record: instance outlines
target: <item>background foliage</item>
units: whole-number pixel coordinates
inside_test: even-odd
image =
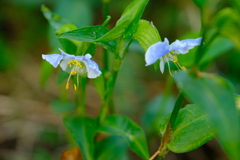
[[[239,21],[240,3],[236,0],[229,1],[193,0],[173,1],[161,1],[153,0],[149,1],[144,11],[136,9],[131,20],[127,20],[123,17],[117,24],[118,29],[113,30],[103,37],[100,37],[108,31],[105,26],[99,26],[99,32],[88,28],[87,33],[91,32],[92,34],[83,40],[92,43],[87,45],[83,44],[76,39],[62,33],[84,27],[103,24],[102,2],[98,0],[55,0],[51,1],[41,0],[30,1],[26,0],[0,1],[0,21],[1,25],[0,36],[0,81],[1,123],[0,128],[5,131],[0,134],[0,159],[13,160],[30,159],[43,160],[60,159],[61,153],[70,147],[81,145],[87,146],[81,154],[88,159],[94,159],[92,152],[99,159],[114,156],[114,151],[118,151],[118,159],[147,159],[148,153],[153,154],[160,144],[160,137],[159,132],[163,133],[166,125],[166,118],[172,110],[179,91],[177,87],[183,91],[187,98],[184,102],[184,105],[192,102],[197,104],[206,111],[214,124],[206,123],[210,126],[215,124],[216,130],[209,126],[207,137],[199,131],[196,132],[204,138],[205,142],[214,137],[217,131],[220,143],[214,139],[197,149],[187,153],[177,154],[172,152],[183,152],[177,137],[169,145],[170,152],[165,159],[228,159],[226,153],[235,160],[239,150],[232,141],[240,141],[230,138],[239,136],[238,126],[239,122],[233,98],[232,93],[239,94],[240,90],[239,76],[240,68],[238,60],[240,56],[240,26]],[[107,40],[119,38],[127,30],[125,40],[129,39],[134,29],[137,29],[134,39],[122,63],[114,92],[114,104],[116,113],[127,117],[108,116],[102,126],[96,131],[99,136],[95,137],[98,142],[95,146],[94,134],[90,131],[95,131],[97,124],[96,119],[84,118],[65,118],[63,125],[62,117],[73,113],[75,109],[74,94],[72,90],[65,91],[65,79],[67,75],[63,72],[56,70],[46,62],[42,62],[41,54],[59,53],[57,48],[63,46],[68,53],[75,54],[79,46],[86,50],[85,53],[95,54],[94,60],[96,60],[102,69],[105,65],[102,61],[102,48],[95,45],[103,46],[115,54],[109,54],[110,59],[114,57],[120,59],[113,49],[117,42]],[[190,77],[186,74],[180,72],[172,79],[167,71],[162,75],[158,69],[154,70],[153,66],[145,68],[144,53],[148,45],[166,37],[172,42],[176,39],[195,38],[203,35],[204,34],[205,47],[192,49],[187,55],[179,56],[179,63],[189,68],[194,64],[202,70],[219,75],[225,78],[207,76],[199,79]],[[89,80],[86,88],[86,114],[90,117],[97,117],[103,97],[104,77],[100,77],[95,80]],[[132,1],[128,0],[112,0],[109,4],[109,13],[112,17],[107,28],[112,29],[125,9]],[[196,123],[203,125],[206,121],[206,113],[199,112],[197,108],[193,109],[189,106],[179,112],[179,119],[191,113],[193,117],[184,118],[182,124],[187,123],[194,118],[200,118]],[[71,132],[75,129],[74,125],[83,124],[82,130],[76,130],[83,135],[88,135],[88,141],[84,142],[64,129],[64,123]],[[119,131],[114,129],[114,124],[128,124],[137,130],[134,134],[124,127]],[[134,16],[144,12],[141,18],[153,22],[155,29],[151,28],[148,22],[141,20],[138,29],[136,24],[141,16]],[[188,135],[183,128],[181,131],[173,129],[173,135],[182,131],[189,140],[193,134]],[[120,146],[111,151],[108,146],[116,143]],[[196,148],[203,144],[202,140],[196,145],[191,144],[191,150]],[[56,34],[60,37],[71,38],[75,40],[57,39]],[[56,15],[43,6],[40,10],[42,3],[53,11]],[[140,135],[136,140],[131,138],[133,134]],[[152,29],[149,36],[144,29]],[[141,39],[141,34],[146,32],[146,38]],[[111,137],[106,138],[105,132],[111,133]],[[145,133],[147,142],[140,136]],[[86,30],[80,30],[76,32],[84,34]],[[81,83],[87,83],[86,79],[82,78]],[[139,6],[145,6],[144,0],[142,2]],[[43,17],[41,10],[50,23]],[[201,55],[195,54],[202,49]],[[110,68],[114,64],[110,60]],[[180,120],[176,119],[176,127]],[[148,144],[148,149],[142,147]],[[158,33],[162,36],[153,36]],[[108,71],[103,75],[108,76]],[[224,148],[226,152],[219,145]]]

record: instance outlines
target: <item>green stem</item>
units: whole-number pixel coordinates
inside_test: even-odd
[[[175,127],[174,126],[174,124],[175,122],[180,109],[182,107],[183,99],[184,101],[184,96],[183,92],[180,92],[177,99],[175,104],[174,107],[174,108],[171,115],[170,120],[171,128]]]
[[[108,21],[109,17],[108,18],[109,10],[109,3],[110,2],[106,1],[103,0],[103,22],[104,20],[103,25],[106,26],[108,25]],[[103,57],[104,63],[104,67],[108,72],[109,68],[109,57],[108,52],[105,48],[104,50],[104,59]]]
[[[107,18],[109,14],[109,1],[103,1],[103,20],[104,22]]]
[[[86,88],[87,80],[89,80],[85,77],[82,77],[81,79],[81,83],[80,92],[78,91],[77,93],[79,94],[81,91],[80,100],[80,104],[78,106],[77,110],[77,114],[81,116],[85,116],[85,112],[86,108],[85,106],[86,98]]]
[[[105,119],[106,116],[108,111],[109,102],[111,101],[113,94],[117,78],[122,62],[130,45],[132,41],[131,39],[126,47],[124,47],[124,42],[123,38],[120,38],[118,42],[117,48],[116,50],[119,54],[121,58],[122,59],[116,59],[114,56],[113,69],[113,73],[109,86],[108,86],[106,95],[103,102],[101,106],[100,117],[100,122]]]

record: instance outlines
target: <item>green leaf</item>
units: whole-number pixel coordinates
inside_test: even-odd
[[[98,46],[92,43],[90,43],[84,55],[88,53],[92,55],[92,57],[93,57],[96,51],[97,47]]]
[[[222,10],[215,16],[215,17],[213,22],[219,30],[220,33],[227,38],[228,38],[232,41],[236,48],[240,51],[240,34],[239,30],[240,26],[240,20],[239,22],[240,17],[239,13],[231,8],[226,8]]]
[[[78,46],[80,42],[75,40],[69,39],[58,39],[60,42],[65,51],[69,54],[71,54],[75,55],[77,50],[77,46]],[[57,35],[62,33],[65,32],[71,31],[77,29],[77,27],[75,25],[71,24],[66,24],[62,26],[55,32]]]
[[[159,34],[155,26],[148,21],[144,20],[140,20],[137,26],[136,32],[134,34],[133,39],[138,41],[141,46],[145,52],[148,48],[152,45],[160,41],[161,41],[160,35]]]
[[[46,61],[42,61],[40,69],[40,83],[41,87],[45,87],[46,84],[48,80],[52,74],[54,70],[54,68],[50,63]]]
[[[207,117],[207,114],[199,107],[195,105],[188,105],[184,108],[180,109],[179,113],[172,129],[171,141],[168,145],[168,148],[172,151],[176,153],[181,153],[188,152],[195,149],[199,147],[216,136],[217,132],[215,128],[211,123]],[[161,121],[160,126],[160,133],[163,135],[167,126],[168,122],[168,120],[170,117],[172,113],[170,113],[164,117]]]
[[[67,128],[70,132],[74,140],[76,141],[80,148],[83,158],[87,160],[94,160],[94,141],[95,131],[97,126],[97,122],[96,119],[92,119],[85,117],[70,116],[64,118],[64,123]]]
[[[103,132],[107,133],[111,135],[116,135],[121,136],[127,141],[129,145],[131,150],[140,156],[144,159],[148,159],[150,157],[149,156],[146,139],[144,133],[140,127],[135,123],[127,118],[122,116],[116,116],[110,115],[112,116],[108,116],[103,122],[98,129],[98,132]]]
[[[124,34],[125,34],[125,39],[127,40],[132,36],[135,31],[137,27],[137,25],[148,2],[148,0],[135,0],[130,4],[129,4],[127,8],[126,8],[121,16],[121,17],[117,22],[115,27],[109,32],[102,37],[97,40],[102,42],[111,41],[116,39],[120,37]]]
[[[236,109],[235,102],[231,86],[223,79],[221,77],[205,74],[199,73],[199,76],[209,76],[204,78],[205,77],[196,78],[191,76],[184,71],[181,71],[176,74],[174,74],[174,78],[177,83],[179,89],[183,91],[190,101],[196,104],[202,108],[207,113],[217,130],[219,140],[221,144],[229,156],[234,160],[238,160],[240,155],[239,156],[240,144],[240,136],[239,120]]]
[[[85,27],[82,28],[67,32],[62,33],[57,36],[57,37],[61,39],[62,38],[66,38],[75,40],[79,41],[83,41],[88,42],[95,43],[99,45],[108,50],[114,54],[118,57],[118,56],[116,53],[116,45],[117,45],[116,41],[106,42],[96,42],[96,38],[97,39],[105,34],[109,31],[107,28],[100,25],[95,26]]]
[[[75,110],[75,106],[74,103],[66,101],[54,100],[52,101],[51,102],[51,106],[52,110],[58,113],[69,113]]]
[[[58,15],[52,12],[51,11],[51,10],[44,5],[42,5],[41,8],[41,10],[44,16],[49,22],[52,27],[56,30],[58,30],[62,25],[67,24],[71,24],[71,22],[67,21],[69,20],[64,19]]]
[[[117,136],[110,136],[112,137],[108,137],[96,144],[96,149],[95,147],[96,155],[96,160],[109,160],[113,159],[120,160],[128,160],[127,151],[128,145],[126,141],[125,141],[123,137]]]

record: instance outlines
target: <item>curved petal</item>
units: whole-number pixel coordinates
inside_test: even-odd
[[[63,57],[63,59],[75,59],[77,58],[73,55],[70,55],[65,52],[61,49],[59,48],[60,51]]]
[[[70,73],[70,70],[67,70],[69,65],[68,62],[72,61],[70,60],[72,59],[65,59],[60,63],[60,68],[61,66],[62,70],[67,72]]]
[[[90,60],[92,57],[90,54],[87,54],[86,53],[85,58]]]
[[[56,68],[59,64],[62,59],[63,59],[63,55],[55,54],[46,55],[42,54],[42,58],[46,60],[52,65],[54,65],[52,66]]]
[[[95,61],[91,60],[87,60],[86,63],[87,61],[87,72],[88,78],[95,78],[99,76],[102,72],[99,70],[99,66],[98,65]]]
[[[182,54],[188,53],[191,48],[192,50],[195,46],[200,45],[201,41],[202,38],[200,37],[201,38],[193,39],[189,39],[183,40],[181,41],[177,40],[170,45],[170,49],[171,51],[175,50],[176,52],[174,53],[179,54],[181,53]]]
[[[164,63],[165,65],[164,58],[162,57],[160,57],[160,70],[162,73],[163,75],[164,71]]]
[[[167,38],[166,39],[165,37],[164,42],[159,42],[154,44],[150,46],[146,52],[145,56],[146,66],[150,65],[154,63],[161,57],[165,55],[169,52],[169,42]]]

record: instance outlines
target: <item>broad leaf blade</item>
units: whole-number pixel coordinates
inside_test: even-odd
[[[94,139],[97,122],[96,120],[85,117],[80,117],[72,116],[70,117],[65,117],[64,119],[64,123],[65,125],[69,130],[73,138],[77,143],[79,146],[83,157],[87,160],[94,160]]]
[[[149,156],[146,139],[144,133],[140,127],[135,123],[127,118],[122,116],[108,116],[99,127],[98,132],[104,132],[112,135],[116,135],[121,136],[127,141],[129,145],[131,150],[140,156],[144,159],[148,159],[150,157]]]
[[[235,102],[232,90],[230,85],[223,79],[219,77],[210,75],[209,78],[195,78],[183,71],[181,71],[174,75],[174,78],[177,83],[178,87],[182,90],[189,99],[191,101],[199,106],[204,109],[210,118],[217,130],[219,140],[225,150],[228,154],[233,160],[239,160],[240,141],[240,137],[239,120],[236,109]]]
[[[122,137],[118,136],[110,136],[112,137],[108,137],[96,144],[96,160],[109,160],[113,159],[120,160],[126,160],[128,159],[127,155],[127,151],[128,145],[126,141]]]
[[[188,105],[184,108],[180,110],[176,120],[172,129],[171,141],[168,145],[168,148],[172,151],[176,153],[181,153],[188,152],[199,147],[216,136],[217,133],[215,128],[212,124],[207,117],[207,113],[203,112],[201,108],[195,105]],[[168,123],[168,119],[170,118],[171,114],[170,112],[169,114],[164,117],[161,122],[160,127],[160,131],[163,136],[164,133]]]
[[[145,52],[151,45],[152,45],[160,41],[161,41],[160,35],[159,34],[155,26],[149,22],[145,20],[140,20],[137,26],[137,29],[135,33],[134,34],[133,39],[137,40]]]

